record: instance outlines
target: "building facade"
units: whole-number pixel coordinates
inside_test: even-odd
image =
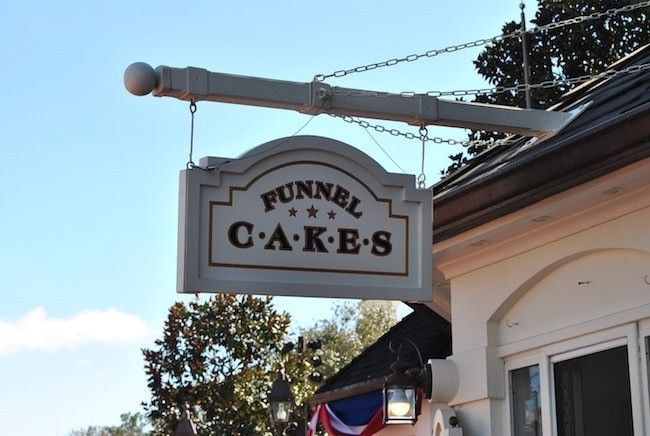
[[[449,404],[454,407],[466,435],[538,435],[649,434],[650,416],[648,392],[648,346],[650,329],[650,160],[646,159],[438,244],[439,267],[450,282],[453,353],[450,359],[456,363],[460,374],[457,394]]]
[[[454,363],[458,377],[451,394],[436,397],[436,378],[448,376],[434,372],[434,400],[423,406],[420,418],[414,426],[389,426],[377,435],[400,435],[539,436],[650,435],[650,131],[650,74],[646,71],[588,82],[568,93],[552,110],[579,112],[576,118],[555,136],[544,138],[514,138],[514,144],[491,149],[475,158],[467,166],[433,186],[433,302],[428,306],[451,323],[452,354],[445,359]],[[647,45],[611,67],[617,69],[650,63],[650,49]],[[448,417],[456,415],[459,427],[449,426]]]
[[[556,136],[531,140],[522,139],[512,147],[485,152],[463,170],[434,186],[434,306],[452,321],[453,354],[449,357],[460,371],[457,394],[447,403],[454,408],[466,435],[650,435],[650,405],[648,378],[648,346],[650,335],[650,120],[649,73],[641,71],[637,74],[586,83],[565,96],[553,110],[580,111],[576,119]],[[650,50],[646,46],[619,62],[614,68],[650,62]]]

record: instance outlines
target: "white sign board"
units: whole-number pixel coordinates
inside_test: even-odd
[[[213,169],[189,169],[181,172],[180,191],[178,291],[183,293],[222,292],[325,297],[430,301],[432,297],[432,199],[430,190],[416,190],[414,176],[388,173],[371,158],[349,145],[323,137],[302,136],[273,141],[255,148],[237,159],[203,158],[200,166]]]

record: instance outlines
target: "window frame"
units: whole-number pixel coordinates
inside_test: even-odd
[[[643,406],[645,423],[647,427],[650,427],[650,343],[650,318],[646,318],[638,322],[638,328],[639,332],[638,337],[640,366]]]
[[[511,371],[533,365],[539,365],[542,430],[544,436],[557,436],[557,424],[553,367],[555,363],[622,346],[627,346],[633,426],[635,436],[644,436],[646,423],[650,423],[650,392],[648,388],[650,365],[647,359],[642,358],[650,349],[650,318],[642,322],[634,322],[563,340],[506,358],[504,363],[505,375],[505,403],[504,411],[506,427],[505,435],[512,436],[514,426],[512,408],[512,394]]]
[[[545,430],[547,424],[544,407],[548,407],[548,403],[547,399],[548,393],[546,389],[545,376],[542,363],[544,356],[539,352],[529,353],[525,355],[520,355],[506,360],[505,365],[505,396],[506,406],[504,409],[506,426],[505,431],[505,436],[513,436],[514,420],[513,407],[511,371],[536,365],[539,366],[540,386],[541,417],[543,433],[545,435],[547,430]]]

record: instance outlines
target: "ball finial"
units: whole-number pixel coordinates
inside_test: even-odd
[[[141,62],[135,62],[127,67],[124,74],[124,84],[126,88],[131,94],[141,96],[148,94],[156,87],[157,76],[155,70],[148,64]]]

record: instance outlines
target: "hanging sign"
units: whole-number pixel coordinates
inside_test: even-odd
[[[301,136],[273,141],[255,148],[237,159],[203,158],[199,167],[182,171],[180,191],[178,289],[181,293],[222,292],[325,297],[430,301],[432,297],[432,198],[429,190],[416,190],[414,176],[389,173],[367,155],[348,145],[323,137]]]

